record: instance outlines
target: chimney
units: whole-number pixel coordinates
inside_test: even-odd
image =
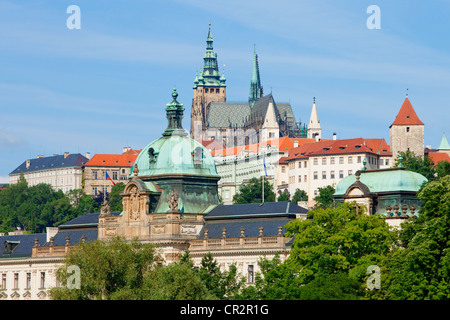
[[[28,169],[30,167],[30,163],[31,161],[30,160],[26,160],[26,168]]]
[[[294,140],[294,147],[298,147],[298,140]]]
[[[127,147],[123,147],[123,153],[127,152]]]
[[[38,155],[37,158],[40,159],[45,157],[42,155]]]
[[[316,132],[315,137],[316,142],[319,142],[319,134],[317,133]]]
[[[333,140],[336,140],[337,138],[337,137],[336,133],[333,133]]]
[[[46,227],[46,242],[50,242],[50,239],[55,236],[58,232],[58,227]]]
[[[64,152],[64,158],[67,158],[69,156],[69,152]]]
[[[87,152],[86,154],[86,158],[89,159],[91,158],[90,152]]]

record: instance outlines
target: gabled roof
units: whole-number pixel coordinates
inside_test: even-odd
[[[219,128],[236,127],[240,128],[244,126],[246,117],[250,116],[250,107],[248,103],[244,102],[231,103],[229,102],[212,102],[206,119],[208,127],[213,128]]]
[[[130,150],[122,154],[96,154],[87,162],[85,166],[90,167],[88,166],[103,167],[129,167],[133,166],[136,159],[140,151],[134,150]]]
[[[307,143],[300,147],[294,148],[289,151],[289,157],[282,160],[287,161],[294,159],[299,159],[311,156],[336,155],[342,154],[363,153],[371,153],[379,155],[390,155],[390,149],[384,139],[371,139],[355,138],[353,139],[329,140],[321,140],[317,142]]]
[[[217,206],[205,216],[205,220],[218,219],[250,218],[276,216],[302,214],[306,214],[308,210],[293,203],[286,201],[282,202],[276,202],[254,203],[244,204],[222,205]]]
[[[241,228],[244,228],[244,235],[247,237],[254,237],[259,236],[261,226],[263,228],[262,232],[264,236],[276,236],[279,232],[279,227],[282,227],[282,234],[286,233],[285,224],[295,219],[297,214],[307,215],[308,210],[293,203],[289,202],[267,202],[265,203],[235,204],[233,205],[220,205],[213,209],[209,214],[205,216],[205,224],[199,234],[199,238],[203,238],[207,229],[209,238],[222,238],[224,229],[226,229],[226,237],[241,237]]]
[[[32,253],[32,248],[35,244],[35,240],[37,237],[39,245],[43,245],[46,241],[46,234],[43,233],[39,234],[30,234],[14,235],[0,236],[0,260],[5,259],[14,258],[18,258],[31,257]],[[18,245],[13,249],[11,253],[6,253],[4,243],[7,242],[18,242]]]
[[[89,160],[89,159],[82,155],[78,153],[76,154],[57,155],[46,157],[42,157],[25,161],[9,174],[19,174],[22,172],[26,173],[30,172],[54,169],[76,167],[81,167],[85,165]],[[29,161],[29,165],[27,169],[27,161]]]
[[[445,161],[450,162],[450,157],[447,153],[439,152],[429,152],[428,155],[429,159],[430,157],[433,163],[435,167],[439,161]]]
[[[391,126],[394,125],[424,125],[424,123],[420,120],[410,102],[408,98],[405,98],[405,99],[400,109],[400,110]]]
[[[291,150],[294,146],[296,142],[298,146],[315,141],[315,139],[305,138],[296,138],[282,137],[280,138],[274,139],[259,143],[243,146],[238,146],[230,148],[227,148],[219,150],[215,150],[211,151],[211,155],[214,156],[223,155],[221,156],[238,155],[244,150],[251,151],[251,152],[258,153],[261,147],[265,147],[269,145],[275,147],[282,152]]]

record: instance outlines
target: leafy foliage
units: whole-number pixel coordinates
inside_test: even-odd
[[[384,272],[382,272],[385,276],[382,280],[386,288],[376,297],[386,299],[412,299],[416,300],[431,299],[435,300],[444,299],[450,299],[450,174],[435,181],[428,182],[421,190],[418,195],[424,202],[418,219],[404,224],[400,236],[402,243],[402,247],[394,249],[384,262]]]
[[[240,186],[239,190],[233,197],[233,202],[236,204],[254,203],[258,203],[262,201],[262,178],[252,178],[249,182]],[[275,194],[273,191],[273,185],[266,179],[264,179],[264,202],[275,202]]]
[[[408,170],[421,174],[429,180],[433,180],[435,177],[435,173],[436,171],[434,167],[431,159],[426,155],[422,157],[414,154],[416,153],[408,150],[404,152],[400,152],[395,160],[394,167],[399,167],[400,163]],[[400,161],[399,156],[403,159]]]
[[[316,202],[315,208],[331,208],[333,205],[333,195],[335,192],[335,190],[331,185],[324,187],[319,187],[318,190],[319,194],[314,199]]]
[[[292,198],[292,202],[296,204],[297,203],[300,201],[306,201],[308,200],[308,196],[306,192],[304,190],[296,189],[296,190]]]
[[[33,186],[29,186],[22,173],[17,184],[12,184],[0,192],[0,232],[8,232],[18,228],[31,232],[44,232],[47,226],[57,226],[74,218],[82,214],[86,211],[95,212],[99,212],[99,207],[95,202],[91,196],[87,195],[81,190],[74,190],[65,194],[61,191],[56,191],[48,184],[38,184]]]
[[[365,296],[365,283],[367,268],[371,265],[379,265],[395,243],[395,235],[383,219],[361,213],[361,207],[356,214],[356,203],[345,203],[338,208],[316,209],[309,212],[308,220],[294,220],[286,224],[287,236],[296,235],[288,258],[282,263],[278,256],[271,260],[261,259],[259,263],[261,271],[255,278],[255,285],[242,289],[241,298],[247,299],[359,299]]]
[[[289,201],[290,197],[289,193],[287,191],[283,191],[278,197],[277,200],[278,202]]]

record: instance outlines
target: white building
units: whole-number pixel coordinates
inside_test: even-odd
[[[245,146],[241,146],[219,150],[212,151],[211,153],[214,159],[218,173],[221,177],[218,183],[219,193],[224,204],[232,204],[232,200],[241,185],[253,178],[259,178],[264,175],[276,188],[277,176],[277,171],[276,167],[280,158],[288,156],[289,150],[302,144],[314,141],[314,139],[282,137],[284,138],[274,139],[266,142]]]
[[[356,139],[330,140],[323,140],[305,144],[290,151],[288,156],[280,159],[277,176],[278,180],[276,185],[278,194],[287,191],[292,196],[297,189],[304,190],[308,195],[308,207],[314,206],[314,198],[318,195],[319,189],[330,185],[336,188],[337,183],[342,179],[353,174],[364,167],[369,170],[387,168],[391,167],[392,163],[392,156],[389,148],[384,139],[372,139],[354,138]]]
[[[82,189],[83,166],[90,160],[88,158],[78,153],[76,154],[70,154],[67,152],[62,155],[55,155],[47,157],[39,156],[35,159],[26,160],[9,174],[10,180],[10,184],[14,184],[18,182],[22,172],[29,186],[33,186],[41,183],[51,185],[54,190],[61,190],[65,192],[76,189]]]

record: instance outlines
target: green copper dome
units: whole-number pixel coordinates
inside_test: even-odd
[[[168,126],[160,138],[147,145],[140,153],[135,162],[134,169],[130,177],[133,177],[136,173],[138,177],[164,175],[171,175],[175,174],[219,177],[216,170],[215,162],[207,149],[200,143],[195,140],[188,137],[188,133],[182,128],[181,124],[184,110],[183,105],[176,100],[178,95],[175,88],[172,94],[173,101],[167,104],[166,111],[168,122]]]
[[[428,181],[424,176],[418,173],[406,170],[403,168],[394,168],[392,169],[376,170],[364,171],[360,171],[359,181],[369,188],[370,192],[375,193],[389,192],[410,191],[417,192],[424,182]],[[337,186],[335,195],[344,195],[349,187],[357,181],[357,175],[350,175],[340,181]]]

